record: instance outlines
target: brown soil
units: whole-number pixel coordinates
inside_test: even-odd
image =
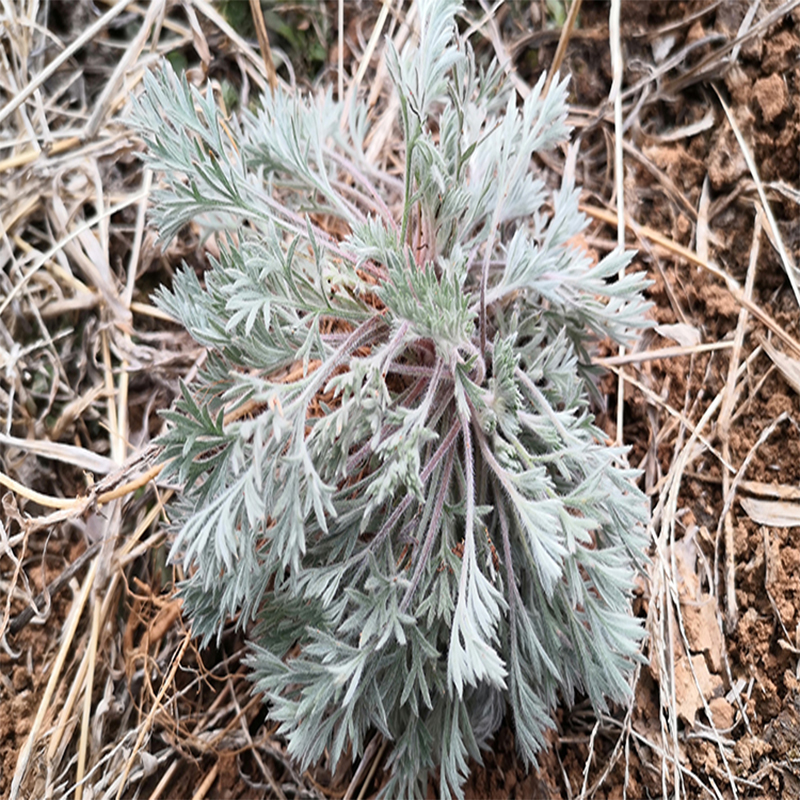
[[[675,768],[664,768],[661,750],[678,755],[682,797],[712,797],[711,782],[728,798],[734,784],[739,797],[796,796],[800,790],[800,682],[798,678],[800,551],[794,528],[782,527],[773,505],[766,520],[734,501],[732,509],[737,617],[725,626],[723,491],[721,458],[705,450],[692,460],[681,480],[674,526],[666,538],[654,534],[668,549],[679,601],[651,632],[650,662],[641,673],[630,723],[620,725],[621,716],[602,718],[595,730],[584,718],[560,717],[556,759],[545,760],[537,789],[522,788],[522,773],[506,774],[511,736],[502,735],[486,769],[476,771],[469,784],[473,797],[576,797],[586,785],[600,797],[645,797],[674,791]],[[691,249],[698,247],[698,211],[704,214],[714,261],[743,285],[753,245],[755,185],[740,145],[709,83],[700,82],[669,98],[657,98],[640,110],[630,140],[638,154],[626,161],[626,201],[631,216]],[[795,13],[743,46],[739,60],[715,80],[755,160],[761,180],[797,185],[800,141],[800,17]],[[728,434],[716,423],[702,431],[744,480],[736,499],[796,484],[800,470],[797,392],[763,352],[749,363]],[[653,279],[654,318],[663,325],[681,323],[700,331],[702,341],[717,342],[733,338],[742,306],[722,282],[693,265],[674,260],[663,262],[644,250],[639,254]],[[695,425],[726,385],[730,352],[724,352],[645,362],[635,377]],[[626,397],[626,440],[632,447],[631,461],[643,469],[646,489],[653,497],[675,461],[676,441],[663,406],[633,390]],[[627,63],[651,63],[660,29],[701,10],[702,3],[628,4],[623,7],[623,39]],[[752,297],[792,336],[798,337],[797,302],[770,240],[762,234]],[[578,52],[567,58],[578,105],[594,106],[610,89],[607,44],[600,38],[595,55]],[[673,30],[673,52],[693,41],[738,30],[749,4],[730,4],[711,11],[688,27]],[[767,195],[794,260],[798,255],[798,201],[774,192]],[[764,325],[747,318],[743,360],[770,334]],[[638,607],[651,622],[658,567],[655,563],[651,584],[643,586]],[[617,379],[604,380],[610,413],[599,416],[612,435]],[[606,6],[585,8],[583,24],[595,30],[606,25]],[[714,122],[701,132],[672,140],[668,132],[709,117]],[[656,649],[665,636],[673,664],[656,658]],[[681,72],[711,51],[711,44],[681,65]],[[711,203],[702,211],[703,182],[708,178]],[[671,341],[657,337],[642,348],[670,345]],[[611,196],[606,182],[590,187],[603,196]],[[673,690],[676,719],[669,720],[669,692]],[[758,440],[776,420],[774,431],[763,441]],[[665,179],[655,183],[651,164]],[[660,80],[681,82],[672,72]],[[788,351],[795,367],[800,353]],[[627,86],[639,76],[627,74]]]
[[[794,488],[800,479],[800,354],[785,337],[800,338],[798,306],[766,219],[755,221],[760,198],[734,125],[751,153],[790,259],[800,260],[800,10],[777,15],[774,23],[744,40],[731,61],[712,57],[739,32],[750,2],[624,2],[622,35],[626,87],[641,86],[627,102],[625,205],[629,218],[709,260],[744,288],[754,247],[759,247],[749,305],[718,277],[643,233],[630,232],[628,241],[652,279],[653,320],[663,327],[642,337],[637,352],[669,347],[690,334],[703,343],[731,343],[726,349],[647,359],[626,368],[625,415],[624,437],[654,507],[651,571],[637,589],[635,609],[647,626],[649,639],[630,709],[614,708],[597,718],[585,703],[558,711],[551,749],[541,755],[539,773],[528,773],[515,752],[513,729],[503,726],[481,765],[474,764],[465,789],[469,798],[647,797],[676,792],[685,797],[800,797],[800,551]],[[158,541],[116,586],[114,622],[101,631],[101,663],[94,684],[93,764],[106,757],[111,772],[132,753],[131,731],[150,714],[150,745],[131,763],[148,795],[164,779],[164,797],[252,798],[277,796],[343,798],[359,764],[345,759],[332,774],[325,764],[299,776],[258,699],[251,702],[242,664],[242,637],[228,630],[217,645],[198,651],[186,641],[169,589],[163,547]],[[84,568],[37,620],[6,636],[0,658],[0,798],[8,796],[17,759],[32,727],[59,649],[61,633],[85,576]],[[581,150],[578,170],[588,205],[613,207],[613,121],[606,103],[611,87],[607,3],[585,3],[561,71],[570,74]],[[0,586],[24,586],[4,602],[2,631],[96,539],[103,513],[93,508],[77,523],[38,532],[0,557]],[[153,366],[133,378],[131,425],[146,439],[158,430],[153,408],[169,405],[177,373],[186,374],[200,355],[174,343],[179,334],[162,322],[150,320],[141,327]],[[496,21],[520,76],[531,83],[553,61],[558,36],[533,37],[547,21],[544,2],[504,6]],[[42,797],[46,785],[61,791],[75,780],[75,763],[66,758],[60,778],[46,775],[47,733],[56,722],[88,646],[91,623],[83,617],[49,707],[21,796]],[[71,497],[88,490],[81,472],[4,449],[1,470],[40,492]],[[204,260],[192,240],[163,255],[145,238],[141,285],[157,284],[181,258]],[[90,401],[68,426],[65,442],[92,444],[104,430]],[[102,349],[96,344],[85,361],[68,367],[74,395],[82,395],[102,371]],[[129,153],[115,152],[98,158],[103,178],[125,186],[139,174]],[[15,415],[15,435],[40,435],[46,391],[29,392],[29,411]],[[609,374],[600,382],[607,404],[596,413],[609,438],[616,435],[617,378]],[[378,770],[356,789],[373,798],[379,789],[388,748],[377,740],[370,756]],[[226,39],[203,23],[207,41],[221,52],[208,73],[219,78],[232,52]],[[83,699],[78,696],[62,741],[67,753],[76,754]],[[595,221],[586,238],[590,247],[613,248],[614,229]],[[348,15],[348,43],[370,32],[376,14]],[[11,494],[3,500],[7,536],[22,531]],[[65,15],[57,34],[68,39],[95,17],[77,20]],[[763,0],[748,30],[779,8],[778,0]],[[732,396],[727,388],[732,353],[743,368]],[[125,237],[136,222],[130,209],[114,220]],[[183,661],[164,697],[158,696],[179,652]],[[92,69],[109,56],[87,47],[86,62]],[[116,242],[115,270],[131,247]],[[33,321],[16,322],[19,336],[29,335]],[[24,514],[37,517],[46,511],[29,502]],[[683,49],[687,50],[668,70],[659,68]],[[744,331],[741,348],[732,346],[738,326]],[[131,527],[145,512],[133,503]],[[32,241],[47,227],[40,216]],[[429,796],[438,796],[438,783],[431,778]],[[671,485],[674,505],[663,502]],[[702,446],[689,441],[696,430]],[[599,355],[615,355],[605,344]]]

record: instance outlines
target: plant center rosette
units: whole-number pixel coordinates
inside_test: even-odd
[[[161,439],[166,471],[180,487],[172,555],[187,571],[180,590],[195,633],[209,641],[233,617],[251,634],[251,672],[302,767],[328,754],[334,764],[348,746],[357,755],[375,731],[393,742],[386,796],[425,795],[428,771],[439,766],[442,794],[460,793],[469,754],[477,759],[506,712],[514,723],[518,751],[533,765],[557,702],[584,692],[598,710],[628,695],[628,678],[643,632],[630,613],[631,579],[644,550],[647,507],[621,449],[607,447],[590,411],[590,348],[602,336],[624,343],[644,321],[643,274],[623,272],[632,256],[615,251],[595,265],[575,241],[586,225],[572,180],[549,192],[534,157],[568,138],[566,81],[543,93],[543,80],[521,101],[497,68],[479,68],[471,48],[457,37],[454,2],[420,2],[419,42],[400,53],[386,45],[393,90],[380,117],[360,101],[279,91],[237,117],[222,118],[209,88],[204,94],[166,70],[148,77],[134,120],[165,183],[155,196],[154,221],[166,241],[194,220],[216,236],[220,253],[202,279],[185,267],[157,301],[211,351],[206,367],[166,416],[171,425]],[[377,145],[392,113],[396,140]]]

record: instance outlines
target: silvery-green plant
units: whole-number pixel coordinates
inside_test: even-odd
[[[628,695],[627,677],[641,641],[642,628],[630,615],[631,578],[644,549],[646,505],[620,450],[606,446],[589,410],[589,348],[599,336],[623,342],[644,322],[643,274],[617,277],[631,255],[616,251],[595,265],[573,241],[586,225],[571,181],[551,194],[538,173],[533,156],[567,138],[565,81],[544,92],[541,81],[522,103],[497,69],[479,70],[468,44],[458,40],[453,0],[419,1],[419,45],[386,55],[400,112],[398,143],[382,164],[369,161],[372,113],[358,101],[345,108],[330,95],[267,94],[259,110],[223,120],[209,88],[204,95],[166,69],[148,77],[133,120],[146,141],[148,162],[163,173],[166,187],[156,194],[154,219],[164,241],[193,219],[217,236],[219,255],[201,281],[186,267],[157,301],[211,351],[206,368],[166,416],[171,425],[161,440],[166,471],[181,487],[172,557],[181,560],[188,576],[180,588],[194,631],[207,641],[233,616],[252,633],[250,667],[293,756],[305,767],[327,752],[335,763],[348,746],[360,752],[375,731],[392,741],[387,796],[424,795],[429,771],[438,766],[442,794],[460,794],[469,756],[479,757],[505,713],[513,723],[519,754],[533,766],[556,703],[584,692],[597,709]]]

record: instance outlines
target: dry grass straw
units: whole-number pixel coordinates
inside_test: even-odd
[[[724,614],[726,629],[729,634],[734,632],[738,619],[738,613],[735,594],[734,534],[734,521],[729,501],[731,497],[731,474],[726,470],[723,474],[723,494],[728,511],[720,517],[715,550],[715,562],[718,562],[719,544],[719,529],[724,526],[725,543],[724,594]],[[718,421],[719,436],[722,442],[722,454],[726,462],[730,463],[730,439],[732,418],[737,399],[736,388],[736,375],[744,343],[746,328],[749,316],[746,308],[740,308],[734,340],[734,348],[729,360],[727,380],[723,402]],[[752,300],[753,288],[760,249],[762,226],[761,221],[762,215],[759,211],[756,215],[750,258],[744,292],[745,298]]]
[[[741,309],[733,341],[705,342],[693,347],[657,348],[596,360],[617,372],[623,382],[674,419],[667,439],[663,430],[652,430],[654,442],[673,441],[673,457],[666,474],[652,488],[655,504],[652,522],[654,549],[650,570],[648,628],[650,635],[647,655],[658,678],[660,736],[646,738],[631,725],[631,708],[622,723],[608,717],[602,720],[611,728],[619,727],[618,741],[599,778],[590,785],[589,778],[597,726],[587,741],[589,754],[579,798],[592,797],[611,773],[620,756],[625,755],[625,784],[628,780],[630,745],[634,742],[641,762],[645,748],[660,769],[662,795],[676,797],[738,795],[750,782],[734,773],[732,739],[717,728],[690,660],[692,676],[710,724],[704,735],[715,745],[727,782],[724,788],[704,774],[695,774],[687,760],[679,734],[675,652],[691,652],[682,616],[679,587],[681,578],[675,556],[681,510],[681,486],[691,464],[706,453],[719,461],[724,503],[713,548],[718,556],[724,553],[724,566],[712,573],[724,575],[723,585],[711,587],[719,603],[717,618],[721,633],[733,633],[737,620],[732,506],[737,490],[759,495],[776,496],[786,505],[792,487],[772,487],[743,479],[754,454],[786,418],[769,419],[743,463],[734,465],[730,436],[749,401],[766,379],[766,374],[753,384],[753,377],[762,346],[752,341],[750,320],[755,319],[798,357],[798,342],[752,298],[761,234],[765,226],[795,289],[795,268],[783,245],[754,162],[722,96],[717,93],[743,151],[758,194],[751,254],[744,287],[710,261],[709,208],[707,191],[703,192],[698,210],[688,209],[697,221],[695,252],[626,216],[622,208],[621,149],[643,161],[636,149],[622,141],[622,132],[647,106],[643,99],[660,71],[680,69],[685,53],[649,72],[647,78],[608,100],[614,105],[616,198],[616,213],[585,204],[582,209],[597,220],[618,228],[618,243],[623,243],[626,226],[646,253],[655,250],[670,260],[697,266],[721,281]],[[661,387],[648,386],[645,378],[622,373],[622,365],[633,365],[638,372],[648,360],[675,357],[698,357],[719,349],[728,353],[727,380],[721,392],[705,400],[705,408],[675,408],[661,395]],[[746,16],[736,38],[715,51],[648,99],[650,103],[734,62],[742,43],[782,19],[798,4],[789,1],[753,25],[755,10]],[[749,730],[749,721],[728,664],[726,649],[723,655],[727,679],[743,725]],[[615,66],[620,56],[619,27],[614,17],[616,2],[611,2],[610,47]],[[655,176],[673,202],[686,207],[686,199],[673,189],[667,176]],[[780,353],[776,355],[793,363],[784,367],[791,374],[800,374],[797,362]],[[628,118],[623,127],[618,98],[626,101]],[[677,322],[686,323],[673,293]],[[793,519],[774,514],[772,525]],[[633,696],[638,693],[641,673],[637,673]],[[608,122],[606,109],[599,109],[598,117]],[[783,629],[788,648],[793,638]],[[765,502],[744,498],[752,505]],[[648,35],[657,40],[659,31]],[[618,416],[617,431],[623,429]],[[781,619],[773,600],[776,618]]]
[[[250,0],[250,7],[252,16],[255,24],[260,50],[264,61],[264,65],[268,80],[270,91],[274,93],[278,85],[277,77],[263,14],[259,0]]]
[[[623,149],[622,85],[624,73],[620,26],[621,0],[612,0],[610,5],[609,28],[609,44],[611,52],[613,79],[610,93],[614,111],[614,179],[617,220],[617,244],[620,250],[625,249],[625,191]],[[623,440],[624,404],[624,392],[625,376],[621,366],[618,375],[616,425],[616,442],[619,446]],[[621,357],[625,355],[624,345],[618,350]],[[620,279],[624,278],[624,268],[620,273]]]
[[[768,421],[744,462],[734,469],[730,441],[739,413],[762,384],[765,376],[754,389],[748,377],[762,348],[757,345],[742,363],[750,318],[754,318],[799,356],[797,341],[752,299],[763,221],[766,216],[770,237],[796,292],[795,269],[780,239],[756,167],[728,106],[718,91],[718,97],[737,136],[758,192],[751,256],[744,288],[709,260],[708,195],[704,190],[697,217],[697,252],[690,251],[649,228],[626,218],[625,223],[640,242],[652,244],[671,258],[698,266],[722,281],[741,309],[733,342],[711,342],[691,348],[675,348],[674,355],[700,354],[720,346],[729,352],[727,378],[724,388],[709,402],[698,421],[693,423],[681,409],[669,407],[659,394],[639,380],[619,371],[621,380],[640,391],[648,401],[665,409],[679,424],[670,469],[659,483],[652,525],[655,546],[650,573],[648,629],[650,633],[649,658],[659,678],[660,737],[646,740],[631,727],[629,712],[611,758],[598,783],[588,790],[586,779],[596,731],[592,733],[581,798],[592,797],[625,749],[627,785],[629,742],[638,738],[638,746],[646,745],[661,768],[661,787],[664,796],[689,797],[697,789],[711,797],[722,797],[725,790],[690,769],[682,755],[677,712],[675,652],[691,652],[683,623],[678,584],[681,577],[675,557],[676,533],[679,523],[681,485],[691,463],[705,451],[720,461],[724,502],[714,545],[716,557],[724,552],[724,566],[719,573],[715,562],[713,574],[723,574],[723,586],[712,587],[720,605],[717,616],[721,633],[733,633],[737,622],[732,503],[737,489],[775,495],[774,487],[764,487],[743,479],[754,454],[785,418]],[[682,80],[664,88],[664,93],[686,86],[710,69],[720,69],[728,52],[734,60],[743,41],[787,15],[796,4],[790,1],[750,28],[755,12],[747,15],[736,39],[728,43],[685,74]],[[708,736],[715,743],[733,798],[749,781],[735,776],[731,763],[733,741],[716,727],[694,668],[690,669],[710,725]],[[598,220],[622,228],[620,161],[616,161],[617,214],[586,205],[583,210]],[[642,365],[648,356],[648,351],[597,361],[616,370],[622,364]],[[643,106],[636,99],[653,79],[652,73],[645,81],[621,94],[639,115]],[[612,60],[619,51],[618,30],[613,19],[615,5],[612,1],[611,42]],[[622,148],[620,118],[615,104],[615,143],[617,155]],[[734,696],[744,725],[749,728],[749,722],[738,693]],[[653,358],[669,357],[671,348],[650,352]],[[725,667],[729,684],[735,688],[724,647]],[[673,70],[679,62],[662,66]],[[655,441],[661,432],[653,431]],[[712,444],[719,439],[719,450]],[[784,629],[785,640],[792,640]],[[638,678],[633,691],[638,692]]]
[[[258,89],[275,88],[277,77],[258,13],[260,54],[205,0],[188,0],[188,27],[168,14],[168,3],[158,0],[146,6],[117,2],[50,60],[32,56],[43,43],[36,20],[17,11],[4,44],[12,67],[1,81],[8,100],[0,114],[5,146],[1,161],[0,365],[9,379],[0,386],[1,484],[21,501],[55,510],[37,517],[17,512],[13,499],[3,503],[19,531],[2,535],[5,558],[12,566],[0,633],[7,654],[13,650],[7,636],[19,634],[33,618],[43,621],[65,583],[74,582],[73,599],[62,606],[62,633],[26,739],[16,759],[9,797],[81,795],[90,787],[94,797],[114,798],[147,786],[149,798],[174,796],[189,752],[205,766],[194,797],[208,796],[219,773],[222,753],[252,753],[266,791],[285,797],[276,770],[302,791],[333,796],[293,770],[279,739],[250,737],[246,716],[258,702],[236,670],[238,651],[206,671],[180,623],[178,602],[160,596],[153,563],[164,534],[152,535],[171,493],[159,494],[146,438],[154,401],[133,387],[157,364],[171,382],[203,358],[199,352],[175,350],[150,330],[166,320],[136,288],[142,269],[157,259],[144,222],[151,175],[132,182],[114,176],[113,161],[128,157],[132,145],[118,119],[144,71],[160,53],[192,45],[205,65],[212,58],[206,36],[210,27],[229,37],[229,54]],[[579,797],[592,797],[624,756],[627,777],[631,748],[649,752],[659,767],[664,796],[688,797],[689,786],[718,797],[721,789],[686,765],[679,740],[674,653],[689,648],[682,619],[675,554],[682,482],[703,452],[719,460],[725,507],[714,547],[725,554],[724,585],[717,590],[728,632],[736,619],[731,513],[736,491],[771,498],[777,490],[743,478],[750,456],[783,420],[771,420],[743,465],[734,463],[729,441],[745,407],[764,380],[751,384],[762,346],[750,342],[748,322],[755,319],[798,358],[800,344],[752,298],[763,222],[792,279],[793,273],[754,165],[750,167],[760,200],[745,287],[711,262],[707,194],[697,212],[663,174],[658,180],[671,198],[697,218],[697,248],[692,251],[631,218],[624,210],[623,153],[643,159],[624,139],[624,130],[660,93],[646,94],[651,83],[682,62],[666,61],[643,83],[622,89],[619,24],[609,27],[615,67],[612,120],[599,108],[592,123],[614,122],[616,209],[611,211],[586,203],[583,210],[599,222],[617,227],[617,243],[624,243],[626,229],[651,257],[700,267],[722,283],[741,309],[734,340],[626,352],[596,362],[619,374],[617,436],[623,436],[622,401],[626,389],[639,393],[671,420],[662,426],[653,412],[653,447],[670,444],[674,453],[666,474],[654,476],[653,551],[649,591],[648,654],[659,677],[659,737],[645,737],[632,725],[633,703],[622,720],[603,716],[592,729]],[[727,382],[714,398],[685,398],[683,409],[672,404],[645,374],[650,361],[680,357],[692,364],[721,354],[727,358]],[[107,39],[110,27],[123,12],[140,27],[109,72],[93,107],[73,110],[86,76],[73,58],[79,49]],[[369,101],[378,104],[387,77],[379,42],[390,13],[397,49],[415,32],[416,4],[400,15],[384,0],[348,91],[357,91],[368,70],[375,68]],[[24,569],[34,553],[43,566],[45,537],[69,544],[72,525],[95,531],[96,543],[39,594]],[[738,34],[662,90],[674,92],[734,59],[741,44],[784,17],[800,0],[791,0],[755,24],[750,16]],[[345,797],[363,796],[389,745],[376,736],[350,780]],[[135,683],[143,686],[118,716],[114,742],[99,715],[97,698]],[[106,477],[85,485],[80,496],[36,463],[38,457]],[[504,66],[512,63],[496,19],[498,2],[468,26],[486,37]],[[398,106],[390,102],[375,108],[381,119],[368,144],[373,158],[385,152],[396,123]],[[717,748],[733,797],[738,784],[730,765],[730,740],[712,724],[707,734]],[[599,730],[614,731],[617,743],[599,776],[592,761]],[[142,563],[154,586],[128,587],[125,569]],[[560,34],[559,53],[565,54],[580,3],[574,0],[570,20]],[[22,376],[35,374],[50,381],[34,394]],[[11,601],[23,596],[28,609],[12,618]],[[677,322],[688,322],[675,295],[671,294]],[[509,75],[523,95],[530,90],[509,66]],[[117,627],[121,597],[131,615]],[[115,256],[118,239],[127,241],[124,262]],[[211,706],[194,705],[211,686]],[[345,32],[340,14],[338,31],[341,59]],[[764,340],[777,364],[785,356]],[[77,319],[87,333],[79,342],[74,330]],[[193,670],[193,680],[175,681],[183,670]],[[776,494],[782,502],[798,499],[787,490]],[[159,386],[146,381],[145,391],[154,396]]]
[[[131,143],[118,115],[160,49],[179,49],[193,40],[191,31],[165,18],[167,2],[158,0],[143,8],[119,1],[88,26],[80,15],[91,10],[89,4],[75,3],[71,43],[63,46],[35,15],[45,9],[37,3],[3,7],[7,67],[1,84],[8,102],[0,109],[4,142],[0,196],[2,277],[0,292],[0,353],[5,379],[0,396],[2,467],[0,483],[22,502],[57,511],[49,514],[14,513],[9,520],[21,533],[7,537],[5,555],[18,565],[45,566],[44,544],[61,553],[64,570],[35,598],[32,579],[17,569],[7,594],[26,598],[27,609],[12,617],[7,603],[0,633],[6,654],[14,655],[8,635],[33,634],[30,622],[44,622],[55,607],[59,591],[83,569],[81,588],[58,612],[67,617],[44,685],[37,693],[32,725],[8,773],[8,797],[73,795],[80,800],[87,785],[97,790],[110,773],[96,770],[116,748],[105,740],[97,700],[123,657],[116,625],[122,571],[134,558],[150,560],[149,551],[163,542],[163,536],[150,536],[169,493],[158,499],[153,488],[160,468],[151,466],[147,430],[151,427],[153,383],[131,395],[134,378],[146,384],[146,367],[164,362],[187,363],[182,351],[171,352],[136,322],[165,317],[137,295],[137,275],[154,261],[152,242],[145,243],[145,212],[151,179],[134,174],[133,184],[114,165],[117,160],[130,160]],[[99,86],[74,58],[81,48],[102,60],[104,49],[115,46],[108,33],[123,13],[140,28],[108,65],[107,81]],[[64,562],[76,527],[88,530],[95,541],[73,565]],[[41,466],[36,457],[69,465],[78,480],[62,486],[54,472]],[[127,270],[117,271],[119,241],[126,241]],[[133,237],[126,227],[124,211],[137,208]],[[80,102],[87,91],[98,95],[91,108]],[[30,375],[40,376],[43,387],[31,392]],[[131,411],[137,413],[139,430],[131,431]],[[4,500],[6,511],[15,505],[10,494]],[[95,483],[88,473],[106,476]]]

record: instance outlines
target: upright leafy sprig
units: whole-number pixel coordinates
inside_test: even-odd
[[[327,94],[314,96],[278,92],[238,119],[223,119],[209,89],[203,94],[167,68],[148,76],[133,121],[147,143],[147,160],[165,175],[153,218],[165,240],[196,219],[217,236],[220,253],[202,279],[185,267],[157,301],[212,351],[206,368],[166,416],[172,425],[161,440],[166,473],[182,486],[172,557],[182,561],[188,577],[180,587],[195,632],[208,641],[234,616],[243,627],[256,619],[249,666],[302,767],[328,753],[335,762],[349,744],[359,754],[374,730],[393,742],[387,796],[424,795],[428,771],[439,766],[442,793],[460,795],[469,756],[477,758],[507,710],[514,722],[519,753],[533,765],[559,696],[569,702],[581,691],[599,708],[628,694],[627,676],[643,633],[629,612],[632,573],[643,551],[646,506],[620,449],[606,447],[587,406],[587,354],[593,339],[606,336],[623,343],[644,320],[643,274],[617,277],[631,255],[615,251],[595,266],[574,241],[586,224],[572,183],[548,193],[532,156],[566,139],[566,81],[544,93],[541,81],[521,104],[498,70],[480,71],[468,44],[458,41],[453,0],[420,0],[419,44],[387,55],[399,107],[402,139],[390,161],[404,164],[401,174],[369,160],[365,148],[372,124],[365,105],[354,102],[346,111]]]

